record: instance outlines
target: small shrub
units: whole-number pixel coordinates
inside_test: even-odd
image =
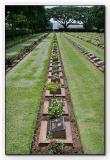
[[[64,102],[60,99],[55,98],[53,99],[52,99],[49,105],[48,110],[49,116],[52,118],[57,118],[63,115],[64,111],[63,108],[64,110]]]
[[[50,82],[46,84],[46,89],[50,90],[51,93],[54,94],[58,91],[57,90],[61,89],[60,88],[60,84],[58,83]]]

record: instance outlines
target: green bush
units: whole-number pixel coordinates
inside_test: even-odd
[[[63,115],[64,111],[63,108],[64,110],[64,102],[60,99],[55,98],[53,99],[52,99],[49,105],[48,110],[49,116],[52,118],[57,118]]]
[[[46,84],[46,89],[50,90],[51,93],[54,94],[56,93],[59,88],[60,90],[60,84],[56,82],[57,83],[51,82],[50,82]]]

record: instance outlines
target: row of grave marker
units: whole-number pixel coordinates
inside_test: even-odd
[[[65,120],[64,116],[68,116],[69,114],[68,109],[68,105],[66,99],[66,92],[64,78],[64,74],[62,68],[61,60],[59,59],[61,58],[59,55],[59,58],[57,62],[58,63],[59,71],[59,80],[61,85],[60,92],[55,95],[55,97],[60,98],[63,100],[64,104],[64,112],[63,116],[62,116],[58,118],[50,119],[41,121],[40,133],[39,138],[39,145],[48,145],[49,143],[48,138],[47,140],[47,135],[48,131],[53,132],[56,138],[57,139],[67,145],[71,145],[73,144],[72,137],[71,126],[69,121],[65,121]],[[43,111],[42,115],[45,117],[46,116],[48,116],[48,109],[50,100],[53,98],[53,94],[51,94],[49,90],[46,89],[45,92],[45,98],[43,106]],[[47,82],[52,82],[52,71],[53,61],[51,57],[50,56],[49,65],[47,78]],[[56,53],[57,55],[61,54],[59,52],[58,43],[55,44],[57,44]],[[52,51],[54,50],[52,47]]]
[[[104,46],[100,45],[98,45],[94,42],[89,41],[84,38],[86,37],[80,36],[76,36],[76,38],[78,38],[87,42],[94,45],[94,46],[104,49]],[[70,35],[73,37],[73,35],[69,34]]]
[[[14,59],[12,63],[13,64],[6,64],[5,67],[6,73],[9,71],[15,66],[23,59],[25,58],[23,57],[26,57],[31,51],[35,49],[35,48],[39,43],[39,41],[40,43],[42,39],[46,38],[49,34],[48,33],[42,36],[36,41],[33,42],[30,46],[24,47],[24,48],[20,50],[20,52]]]
[[[99,58],[97,57],[92,53],[88,51],[83,47],[78,44],[73,40],[72,40],[65,36],[66,39],[70,42],[76,47],[78,48],[83,55],[86,55],[84,56],[88,58],[87,59],[95,65],[100,71],[104,72],[105,68],[105,66],[104,61],[103,61]]]

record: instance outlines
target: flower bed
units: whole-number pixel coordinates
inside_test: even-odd
[[[50,140],[50,142],[48,146],[48,150],[49,154],[59,154],[57,155],[62,154],[63,154],[64,143],[57,140]]]

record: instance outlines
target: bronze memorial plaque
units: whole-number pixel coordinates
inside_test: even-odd
[[[47,132],[47,133],[50,132],[54,139],[55,138],[66,138],[66,134],[64,121],[64,117],[59,117],[61,118],[51,119],[48,121]]]

